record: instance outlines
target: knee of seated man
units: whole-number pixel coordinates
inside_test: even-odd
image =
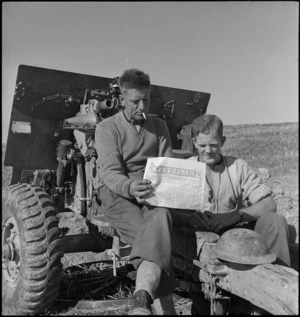
[[[276,227],[285,227],[287,226],[287,222],[284,216],[280,214],[273,212],[270,212],[266,213],[262,216],[259,219],[259,221],[263,222],[264,225]]]
[[[160,207],[156,209],[154,214],[153,216],[157,222],[160,222],[171,221],[171,214],[169,210],[169,209],[161,207]]]

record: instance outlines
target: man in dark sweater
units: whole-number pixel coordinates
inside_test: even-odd
[[[98,153],[97,166],[97,173],[99,180],[98,196],[101,201],[106,219],[118,232],[123,239],[133,247],[130,257],[131,262],[137,270],[136,289],[134,295],[134,303],[131,310],[131,314],[151,315],[151,305],[154,299],[166,297],[171,300],[169,294],[177,287],[171,262],[171,235],[173,224],[177,221],[168,208],[155,207],[144,204],[144,196],[150,193],[151,182],[143,179],[147,158],[161,156],[172,157],[172,150],[169,132],[165,121],[156,117],[148,115],[150,100],[150,79],[148,75],[137,69],[128,69],[119,79],[119,86],[121,91],[120,100],[124,109],[115,115],[99,123],[95,132],[95,147]],[[199,214],[190,222],[187,215],[183,220],[182,225],[189,225],[200,230],[208,228],[206,217]]]

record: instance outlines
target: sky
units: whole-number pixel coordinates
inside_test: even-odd
[[[2,2],[2,142],[6,142],[17,74],[17,69],[20,64],[111,78],[118,76],[127,68],[135,67],[149,73],[152,84],[211,93],[207,112],[219,116],[225,125],[267,123],[298,122],[298,72],[299,6],[298,1],[287,1],[193,2]]]

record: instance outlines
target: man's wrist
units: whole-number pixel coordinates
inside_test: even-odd
[[[235,213],[238,215],[239,219],[237,223],[241,223],[244,222],[244,213],[240,210],[236,209],[238,210],[235,210]]]
[[[129,198],[134,199],[135,197],[136,196],[132,195],[131,191],[131,187],[132,181],[131,181],[128,186],[128,190]]]

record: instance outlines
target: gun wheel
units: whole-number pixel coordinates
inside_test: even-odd
[[[56,211],[51,198],[41,188],[25,184],[19,184],[10,186],[3,191],[2,200],[2,315],[25,315],[38,314],[43,312],[50,307],[58,294],[61,277],[62,268],[61,259],[63,255],[62,248],[62,242],[58,225],[58,219],[56,216]]]

